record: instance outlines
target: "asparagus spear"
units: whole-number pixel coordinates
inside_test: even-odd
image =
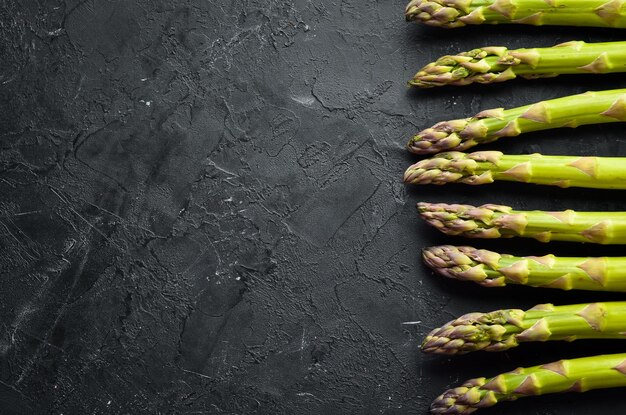
[[[580,26],[626,28],[626,10],[623,0],[586,0],[582,1],[562,0],[412,0],[406,7],[405,16],[408,21],[419,21],[432,26],[451,28],[461,27],[467,25],[516,23],[539,26],[548,25]]]
[[[422,352],[452,355],[463,354],[480,350],[497,352],[516,347],[523,342],[529,342],[563,340],[572,341],[578,339],[626,339],[626,302],[608,302],[561,306],[549,304],[538,305],[526,311],[514,309],[499,310],[487,313],[469,313],[430,332],[422,343]]]
[[[441,122],[419,133],[408,142],[408,150],[417,154],[435,153],[446,150],[464,150],[478,144],[492,142],[502,137],[512,137],[523,133],[563,127],[575,127],[582,125],[626,121],[626,89],[591,92],[539,102],[534,104],[507,110],[500,108],[483,111],[473,117]]]
[[[566,290],[575,289],[598,291],[609,291],[626,292],[626,257],[590,257],[586,258],[570,257],[557,257],[553,255],[520,257],[465,246],[459,247],[446,245],[426,248],[422,251],[424,262],[437,273],[449,278],[465,281],[472,281],[486,287],[502,287],[508,284],[518,284],[536,287],[555,288]]]
[[[601,244],[626,244],[626,212],[577,212],[570,210],[560,212],[532,211],[515,211],[511,207],[491,204],[475,207],[470,205],[419,203],[418,208],[422,218],[445,234],[452,235],[459,235],[472,238],[508,238],[517,236],[533,238],[542,242],[548,242],[552,240],[579,242],[589,242]]]
[[[559,361],[529,368],[522,368],[490,378],[478,378],[467,381],[462,386],[448,390],[434,400],[431,406],[431,414],[453,414],[460,415],[469,414],[481,408],[490,407],[502,401],[510,401],[529,396],[535,396],[563,392],[584,392],[590,390],[626,386],[626,354],[613,354]]]
[[[586,43],[582,41],[572,41],[551,47],[510,50],[504,47],[485,47],[451,56],[444,56],[422,68],[408,83],[413,86],[425,88],[447,85],[467,85],[475,82],[484,84],[501,82],[516,78],[518,76],[528,79],[556,76],[562,74],[592,74],[622,72],[626,72],[626,42]]]
[[[579,187],[609,189],[626,189],[626,158],[585,157],[529,155],[505,155],[497,150],[471,153],[453,152],[440,153],[429,159],[422,160],[408,168],[404,175],[404,182],[415,184],[435,184],[439,185],[456,182],[477,185],[491,183],[497,180],[552,185],[562,187]]]

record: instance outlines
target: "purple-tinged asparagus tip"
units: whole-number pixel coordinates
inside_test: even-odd
[[[454,151],[437,154],[431,158],[422,160],[414,164],[407,169],[404,175],[404,182],[412,184],[431,184],[440,185],[458,182],[473,185],[478,185],[492,183],[494,180],[492,171],[490,169],[493,167],[497,168],[498,162],[502,156],[502,153],[493,151],[482,152],[466,153]]]
[[[464,26],[466,24],[461,20],[468,14],[471,0],[411,0],[407,6],[405,12],[405,17],[407,21],[420,21],[425,24],[440,27],[451,28]]]
[[[478,144],[478,140],[487,137],[488,129],[480,119],[467,118],[440,122],[431,127],[420,132],[412,138],[407,145],[407,149],[412,153],[421,155],[437,153],[450,150],[461,151],[468,149]]]
[[[455,236],[460,235],[472,238],[497,238],[511,236],[511,232],[520,232],[522,222],[516,219],[517,215],[511,214],[512,209],[507,206],[489,204],[476,207],[470,205],[450,204],[438,204],[422,202],[418,204],[418,210],[422,218],[429,224],[446,234]]]
[[[425,264],[437,273],[445,277],[458,280],[475,282],[481,285],[490,287],[506,285],[504,278],[498,275],[498,277],[490,277],[485,270],[496,271],[501,255],[495,252],[485,250],[481,250],[467,246],[463,246],[459,247],[450,245],[443,246],[434,246],[423,249],[422,256]]]
[[[450,389],[435,399],[430,408],[431,414],[463,415],[470,414],[481,408],[485,408],[495,405],[498,401],[494,391],[484,390],[480,387],[486,383],[486,378],[479,378],[467,382],[461,387]]]

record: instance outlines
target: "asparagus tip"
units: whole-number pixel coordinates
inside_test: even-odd
[[[478,144],[478,141],[486,136],[487,130],[482,123],[470,118],[439,122],[435,125],[420,132],[411,139],[407,145],[407,149],[412,153],[421,155],[437,153],[449,150],[465,150]]]
[[[420,21],[425,24],[440,27],[451,28],[464,26],[463,18],[467,13],[471,0],[411,0],[407,6],[405,12],[405,17],[407,21]]]
[[[517,77],[513,67],[520,64],[521,60],[507,54],[508,49],[504,47],[485,47],[452,55],[448,55],[441,57],[434,62],[428,64],[418,71],[409,82],[410,87],[429,88],[449,85],[458,86],[468,85],[474,83],[486,84],[503,82]]]
[[[434,400],[430,408],[431,414],[448,414],[463,415],[470,414],[481,408],[485,408],[495,405],[498,401],[494,392],[482,390],[481,386],[485,384],[486,378],[479,378],[468,381],[461,386],[448,390]]]
[[[404,182],[414,184],[433,184],[440,185],[457,182],[473,185],[492,183],[494,180],[492,172],[490,168],[497,165],[498,160],[504,155],[500,152],[492,151],[477,152],[468,154],[454,151],[450,152],[440,153],[429,159],[422,160],[409,167],[404,174]],[[478,164],[486,161],[487,165]]]
[[[469,205],[420,202],[417,207],[421,216],[426,222],[440,231],[446,234],[454,236],[461,235],[466,237],[481,238],[498,238],[502,236],[500,231],[503,229],[514,232],[522,229],[523,225],[520,218],[520,223],[510,223],[517,219],[517,215],[507,215],[512,211],[511,207],[488,204],[477,207]],[[506,215],[500,215],[497,221],[493,219],[497,213],[503,213]]]
[[[447,323],[441,327],[433,330],[427,335],[422,345],[422,352],[449,355],[457,355],[482,350],[490,352],[497,352],[509,349],[518,345],[518,338],[520,335],[507,329],[506,325],[518,323],[523,320],[525,314],[522,310],[514,309],[500,310],[488,313],[469,313]],[[533,341],[538,337],[526,332],[521,333],[527,335],[519,340],[528,341]]]
[[[481,250],[468,246],[459,246],[445,245],[424,248],[421,254],[426,265],[438,274],[451,279],[475,282],[483,286],[492,287],[502,286],[506,285],[504,278],[498,274],[494,276],[489,276],[485,270],[495,270],[501,257],[498,253],[486,250]]]

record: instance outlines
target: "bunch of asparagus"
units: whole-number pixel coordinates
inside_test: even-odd
[[[607,189],[626,189],[626,158],[529,155],[507,155],[497,151],[461,152],[474,146],[529,132],[585,125],[626,121],[626,89],[591,92],[539,102],[518,108],[485,110],[472,117],[440,122],[414,136],[407,145],[409,151],[418,155],[434,155],[409,166],[404,175],[404,182],[417,185],[457,183],[480,185],[500,180],[556,186]],[[422,343],[422,352],[455,355],[479,351],[497,352],[516,347],[525,342],[586,339],[626,339],[626,301],[558,306],[542,304],[528,310],[512,309],[466,314],[430,332]],[[498,83],[519,77],[530,79],[570,74],[598,74],[626,72],[626,42],[590,43],[572,41],[551,47],[510,50],[500,46],[491,46],[442,57],[420,69],[408,85],[422,88]],[[559,257],[552,255],[520,257],[467,246],[444,245],[425,248],[422,253],[424,262],[437,273],[448,278],[476,283],[486,287],[501,287],[510,284],[547,288],[626,292],[626,257]],[[418,203],[418,212],[424,220],[445,234],[473,238],[532,238],[541,242],[562,241],[604,244],[626,244],[626,212],[524,211],[494,204],[475,206],[456,204]],[[438,414],[468,414],[499,402],[529,396],[561,392],[582,392],[593,389],[626,386],[626,353],[559,361],[528,368],[522,368],[490,378],[476,378],[445,392],[432,403],[431,412]],[[411,0],[406,9],[406,18],[433,26],[454,28],[466,25],[510,23],[544,25],[591,26],[626,28],[626,0],[592,0],[581,2],[560,0]]]

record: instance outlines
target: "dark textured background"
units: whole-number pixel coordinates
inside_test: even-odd
[[[623,350],[626,344],[616,342],[528,345],[504,354],[477,354],[454,359],[422,356],[416,346],[427,331],[464,312],[530,306],[542,302],[568,303],[621,298],[618,294],[568,293],[519,288],[491,290],[436,278],[421,265],[418,255],[424,245],[461,241],[440,236],[417,220],[414,205],[417,200],[511,204],[518,208],[617,210],[626,206],[624,193],[505,185],[406,188],[399,179],[412,159],[402,147],[411,134],[442,119],[463,117],[490,107],[518,105],[592,89],[626,86],[623,75],[512,82],[505,85],[417,92],[406,90],[405,81],[422,65],[440,55],[485,45],[546,46],[569,40],[615,40],[625,32],[593,29],[506,27],[477,27],[444,32],[403,22],[404,1],[240,0],[235,1],[179,0],[0,0],[0,279],[0,412],[4,414],[233,413],[288,414],[348,413],[423,414],[436,394],[466,379],[567,357]],[[516,153],[541,151],[547,154],[626,155],[626,137],[620,124],[532,134],[486,147]],[[622,390],[524,400],[495,407],[484,414],[585,414],[626,412]],[[622,248],[508,241],[476,244],[518,254],[624,254]]]

